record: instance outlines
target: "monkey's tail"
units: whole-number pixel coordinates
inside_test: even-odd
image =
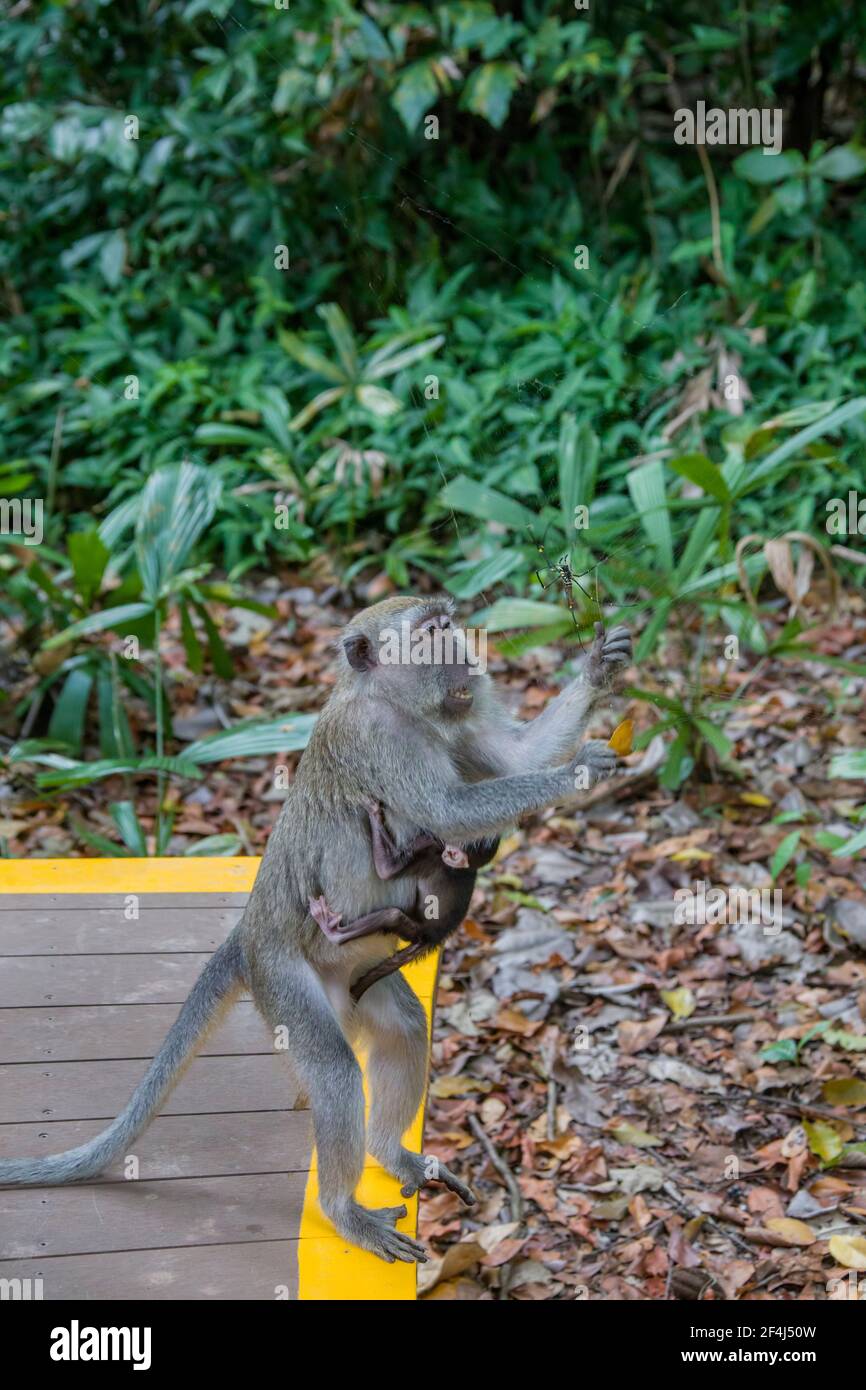
[[[0,1160],[0,1184],[34,1185],[76,1182],[96,1176],[119,1155],[125,1153],[163,1103],[204,1041],[208,1032],[244,982],[245,969],[241,942],[237,927],[210,959],[194,985],[167,1037],[126,1107],[108,1128],[84,1145],[53,1155]]]

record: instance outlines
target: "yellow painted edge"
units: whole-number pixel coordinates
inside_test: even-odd
[[[314,1151],[306,1186],[298,1243],[298,1299],[303,1301],[413,1301],[416,1297],[416,1265],[399,1262],[388,1264],[372,1254],[345,1243],[335,1233],[319,1208],[317,1173]],[[418,1198],[405,1199],[400,1195],[400,1183],[377,1165],[365,1169],[357,1191],[358,1200],[370,1207],[407,1205],[408,1215],[397,1227],[413,1233],[417,1231]],[[428,1039],[432,1028],[432,1005],[438,971],[438,953],[404,972],[421,1000],[427,1017]],[[404,1137],[404,1144],[417,1152],[422,1147],[426,1094],[425,1099]]]
[[[123,859],[0,859],[0,893],[35,894],[57,893],[242,892],[251,890],[261,859],[249,857]],[[308,1175],[298,1246],[300,1300],[414,1300],[416,1293],[416,1266],[397,1262],[391,1265],[340,1240],[319,1209],[316,1171],[313,1167]],[[398,1182],[377,1166],[365,1169],[358,1191],[359,1200],[369,1206],[392,1206],[402,1204]],[[438,969],[438,956],[432,956],[404,971],[426,1010],[429,1032],[432,1025],[432,1003]],[[423,1104],[403,1140],[409,1148],[420,1151],[424,1119]],[[415,1231],[417,1223],[417,1197],[405,1202],[410,1211],[400,1228]]]
[[[35,894],[53,893],[240,892],[250,891],[261,861],[260,857],[201,857],[169,858],[0,859],[0,893]]]

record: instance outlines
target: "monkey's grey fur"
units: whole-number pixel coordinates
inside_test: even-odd
[[[381,979],[354,1005],[350,985],[397,946],[396,938],[383,933],[333,945],[310,916],[307,904],[320,895],[348,921],[386,906],[412,912],[418,881],[411,871],[385,882],[374,871],[364,799],[382,801],[397,845],[407,844],[423,827],[444,842],[463,844],[498,835],[524,813],[576,799],[575,768],[586,769],[583,790],[614,771],[617,758],[605,744],[592,740],[576,751],[594,703],[616,669],[631,658],[626,629],[599,634],[581,674],[529,724],[510,718],[486,674],[469,674],[464,645],[456,644],[456,656],[432,665],[389,664],[379,658],[383,633],[407,622],[413,631],[449,627],[451,604],[445,599],[394,598],[359,613],[342,634],[338,682],[318,721],[271,838],[241,922],[208,963],[126,1109],[102,1134],[76,1149],[49,1157],[0,1160],[0,1184],[64,1183],[94,1177],[129,1147],[161,1106],[223,1009],[246,987],[269,1025],[284,1031],[297,1078],[310,1099],[317,1147],[320,1205],[342,1236],[388,1260],[424,1260],[424,1246],[394,1227],[406,1207],[368,1210],[354,1200],[366,1150],[401,1181],[404,1197],[431,1181],[441,1181],[471,1204],[473,1194],[447,1167],[404,1149],[401,1138],[422,1103],[426,1072],[427,1030],[424,1010],[402,974]],[[371,1103],[366,1137],[361,1071],[352,1047],[360,1039],[367,1048]]]

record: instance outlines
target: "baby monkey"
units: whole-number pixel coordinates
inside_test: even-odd
[[[416,898],[412,916],[398,908],[381,908],[344,925],[341,914],[333,912],[324,895],[309,901],[310,913],[329,941],[339,944],[381,931],[396,933],[411,943],[374,966],[352,985],[350,993],[356,1003],[371,985],[439,946],[462,922],[468,910],[478,870],[495,856],[500,838],[485,839],[469,844],[466,849],[443,842],[424,830],[399,850],[385,822],[384,806],[374,798],[361,799],[368,816],[372,840],[373,862],[378,878],[387,881],[411,869],[417,878]],[[432,906],[435,916],[426,915]]]

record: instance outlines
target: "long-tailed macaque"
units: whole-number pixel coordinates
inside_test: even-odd
[[[351,986],[395,950],[397,936],[380,930],[340,942],[330,941],[310,912],[310,901],[319,898],[348,923],[385,909],[411,915],[418,897],[418,875],[408,870],[383,879],[374,866],[366,801],[382,803],[397,850],[425,832],[444,844],[465,846],[496,837],[523,814],[572,800],[615,770],[616,756],[601,740],[579,744],[594,704],[617,668],[631,660],[630,638],[623,627],[598,635],[581,672],[535,719],[522,724],[508,715],[488,676],[472,668],[463,632],[451,628],[451,603],[443,598],[396,597],[367,608],[348,624],[339,643],[340,670],[335,688],[321,714],[270,839],[242,920],[206,965],[160,1049],[122,1114],[97,1137],[63,1154],[0,1161],[0,1184],[51,1184],[93,1178],[128,1148],[160,1107],[221,1013],[245,987],[270,1026],[286,1035],[291,1061],[312,1108],[321,1206],[342,1237],[388,1260],[424,1260],[423,1245],[394,1227],[406,1208],[366,1209],[354,1199],[366,1150],[411,1193],[437,1180],[471,1203],[475,1198],[451,1170],[403,1147],[402,1136],[420,1107],[425,1083],[427,1039],[424,1009],[400,972],[389,973],[353,1003]],[[418,639],[451,638],[444,657],[425,662],[393,660],[395,633]],[[366,1045],[371,1101],[366,1135],[361,1071],[352,1046],[357,1040]]]

